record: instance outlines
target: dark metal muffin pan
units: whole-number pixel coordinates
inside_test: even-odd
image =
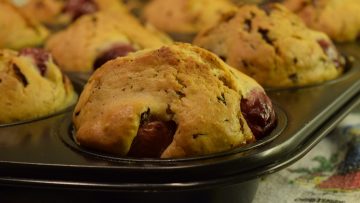
[[[341,51],[355,58],[353,67],[338,79],[318,85],[302,88],[275,90],[269,90],[268,94],[274,102],[279,119],[278,127],[269,137],[252,145],[217,154],[207,156],[179,159],[136,159],[115,157],[81,148],[75,144],[72,135],[71,115],[72,110],[46,118],[13,125],[0,125],[0,200],[22,199],[26,197],[44,201],[51,200],[66,201],[95,202],[99,200],[115,200],[123,202],[225,202],[248,202],[252,199],[257,187],[258,178],[266,174],[270,174],[291,164],[300,158],[313,147],[346,115],[355,107],[360,104],[360,44],[355,44],[339,45]],[[26,196],[18,196],[16,191],[21,191]]]

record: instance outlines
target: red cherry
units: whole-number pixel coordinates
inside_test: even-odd
[[[29,56],[33,58],[42,76],[44,76],[46,72],[47,68],[46,63],[49,59],[51,54],[43,49],[37,48],[25,48],[21,50],[20,49],[19,55],[24,56]]]
[[[260,139],[264,137],[273,130],[276,125],[276,116],[271,101],[267,95],[263,92],[258,90],[252,90],[248,96],[242,99],[240,104],[241,106],[241,110],[247,123],[254,135],[256,139]]]

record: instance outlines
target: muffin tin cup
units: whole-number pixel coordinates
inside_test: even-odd
[[[275,105],[279,120],[277,129],[268,137],[252,145],[220,153],[199,157],[193,157],[181,159],[136,159],[116,157],[79,147],[74,141],[72,128],[71,111],[64,112],[47,118],[15,125],[0,126],[0,185],[7,186],[0,194],[3,199],[12,195],[11,188],[18,190],[33,190],[29,197],[38,198],[47,198],[42,194],[45,188],[51,188],[46,194],[69,194],[70,199],[94,200],[96,195],[102,198],[120,199],[124,202],[140,202],[144,201],[171,202],[248,202],[252,199],[257,187],[258,178],[264,175],[272,173],[291,164],[300,158],[313,147],[346,115],[360,103],[360,46],[356,44],[345,44],[339,46],[342,51],[349,55],[354,56],[355,60],[353,67],[339,79],[321,84],[304,88],[273,90],[267,92]],[[85,81],[73,77],[72,79],[79,82],[75,87],[79,93]],[[68,196],[64,195],[59,199]]]
[[[214,153],[207,155],[190,157],[173,159],[164,159],[144,158],[140,158],[122,157],[88,149],[81,146],[77,144],[76,137],[76,132],[75,128],[71,122],[71,114],[64,118],[60,125],[58,130],[58,134],[63,142],[68,146],[73,149],[78,151],[78,152],[92,156],[109,161],[122,163],[139,162],[148,162],[154,164],[159,164],[163,165],[169,163],[172,165],[176,162],[194,162],[217,158],[231,155],[236,154],[245,153],[249,151],[260,147],[269,143],[278,137],[286,127],[287,123],[287,118],[284,112],[278,106],[274,105],[274,107],[277,117],[277,124],[270,134],[263,138],[253,143],[248,144],[241,147],[236,148],[222,152]],[[65,129],[69,129],[66,132]]]

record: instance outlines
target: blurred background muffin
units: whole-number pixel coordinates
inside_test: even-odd
[[[60,15],[62,12],[64,4],[65,1],[61,0],[28,0],[16,1],[12,0],[13,4],[17,6],[26,16],[44,24],[49,26],[52,25],[60,24],[61,20],[60,19]]]
[[[30,46],[41,46],[44,42],[48,34],[47,29],[37,22],[29,18],[21,13],[16,7],[11,4],[6,0],[0,0],[0,48],[19,49]]]
[[[104,12],[97,12],[97,13],[83,16],[76,21],[65,30],[53,35],[46,44],[46,48],[52,53],[55,60],[65,71],[86,72],[90,72],[99,67],[104,63],[119,56],[124,56],[131,52],[146,48],[158,47],[171,41],[166,38],[155,33],[155,31],[150,31],[142,26],[135,18],[127,14],[112,14]]]
[[[324,32],[330,36],[334,40],[338,42],[354,41],[359,37],[360,33],[360,0],[318,0],[314,1],[308,0],[284,0],[283,4],[292,11],[302,18],[307,25],[311,28]]]
[[[8,50],[0,50],[0,123],[7,123],[32,119],[48,115],[64,109],[74,103],[77,97],[69,80],[54,63],[49,53],[37,48],[25,48],[19,52]]]
[[[111,12],[127,12],[127,10],[120,0],[17,0],[13,0],[13,3],[18,6],[21,11],[30,18],[34,19],[48,26],[48,27],[56,29],[61,28],[69,24],[78,18],[83,15],[94,13],[98,11]]]
[[[320,83],[324,81],[333,79],[337,77],[343,72],[345,64],[345,60],[338,52],[336,48],[326,34],[307,28],[300,18],[295,15],[279,4],[270,4],[261,8],[254,5],[245,5],[239,8],[238,12],[229,13],[225,15],[221,22],[211,28],[203,30],[194,40],[194,44],[207,49],[215,53],[230,65],[242,71],[255,79],[261,84],[268,87],[284,87],[303,86]]]
[[[195,34],[201,30],[202,28],[210,26],[214,24],[221,18],[222,14],[231,11],[236,10],[236,6],[227,0],[157,0],[153,0],[145,8],[143,14],[146,21],[153,25],[160,30],[168,33],[175,34]]]

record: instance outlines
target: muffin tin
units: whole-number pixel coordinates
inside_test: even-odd
[[[255,194],[259,177],[275,172],[291,164],[300,158],[320,141],[347,114],[360,103],[360,43],[338,45],[341,51],[355,58],[353,65],[341,78],[318,85],[303,88],[281,89],[272,89],[266,90],[275,105],[279,121],[277,127],[270,136],[251,145],[225,152],[206,156],[178,159],[136,159],[115,157],[110,155],[84,149],[74,143],[71,119],[73,107],[68,110],[46,118],[15,124],[0,125],[0,183],[1,187],[0,200],[25,199],[29,198],[43,200],[70,201],[90,202],[109,199],[125,202],[142,202],[147,201],[170,202],[249,202]],[[87,76],[70,75],[79,93]],[[22,191],[24,195],[18,196],[17,191]]]

